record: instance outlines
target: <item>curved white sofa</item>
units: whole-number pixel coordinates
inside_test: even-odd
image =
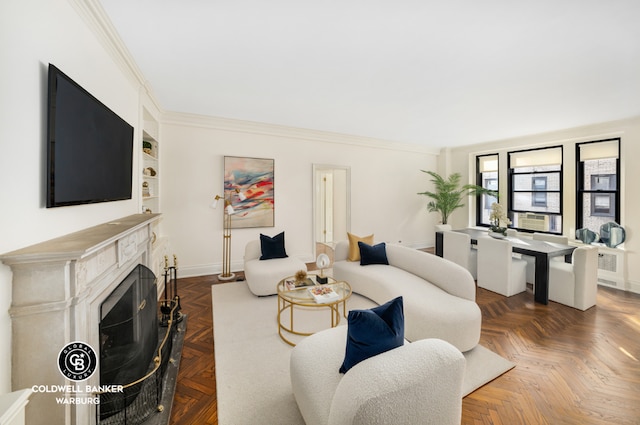
[[[437,338],[447,341],[463,352],[470,350],[479,343],[481,328],[481,312],[475,300],[476,292],[475,282],[469,271],[452,262],[428,253],[399,245],[387,244],[386,251],[389,265],[371,265],[361,266],[359,262],[347,261],[349,246],[348,241],[340,241],[335,248],[333,270],[334,279],[347,281],[351,286],[353,291],[370,299],[377,303],[382,304],[398,296],[403,296],[405,321],[405,337],[410,341],[431,338]]]
[[[367,359],[355,365],[345,374],[337,373],[345,357],[345,342],[347,338],[347,325],[321,331],[306,338],[295,347],[291,353],[290,368],[293,393],[306,425],[350,425],[357,424],[430,425],[459,425],[461,420],[463,376],[466,362],[462,354],[450,344],[438,339],[428,339],[410,343]]]

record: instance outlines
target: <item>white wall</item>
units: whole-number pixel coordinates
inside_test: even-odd
[[[137,187],[138,182],[134,179],[134,200],[50,209],[45,208],[47,66],[53,63],[137,129],[140,111],[139,102],[139,88],[107,51],[86,24],[73,0],[23,0],[18,1],[3,1],[0,5],[0,114],[2,121],[0,128],[0,182],[2,197],[0,212],[0,254],[137,212],[139,203]],[[0,263],[0,373],[0,393],[10,392],[10,319],[8,313],[11,297],[11,270]],[[134,160],[134,169],[138,169],[137,156]]]
[[[616,137],[621,137],[621,224],[626,230],[627,240],[621,247],[626,253],[627,289],[640,294],[640,199],[637,195],[637,183],[640,179],[640,168],[636,163],[640,155],[640,117],[625,120],[569,129],[553,132],[456,148],[446,151],[447,159],[441,158],[440,163],[448,163],[451,167],[450,172],[460,172],[465,182],[475,183],[475,156],[484,153],[498,153],[500,164],[500,192],[505,198],[507,191],[507,152],[530,147],[563,145],[563,166],[564,175],[563,186],[563,233],[571,238],[575,238],[575,143],[593,141]],[[469,202],[465,210],[455,212],[452,222],[453,227],[463,227],[475,224],[475,212],[473,202]]]
[[[237,229],[232,231],[232,270],[242,269],[243,252],[247,241],[258,238],[260,233],[272,235],[285,230],[288,254],[313,262],[312,164],[316,163],[351,167],[352,218],[351,231],[360,235],[374,233],[378,241],[399,242],[409,246],[433,246],[433,227],[435,216],[426,212],[426,198],[416,195],[430,184],[421,169],[435,169],[437,156],[414,147],[398,151],[382,147],[366,147],[354,142],[354,137],[238,122],[228,125],[230,121],[174,115],[167,118],[161,128],[161,169],[164,176],[161,187],[164,232],[169,235],[172,251],[179,257],[181,276],[220,272],[222,256],[222,210],[208,207],[214,195],[221,194],[223,186],[223,159],[225,155],[275,159],[275,228]]]

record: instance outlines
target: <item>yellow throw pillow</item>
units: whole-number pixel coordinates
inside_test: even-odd
[[[368,236],[362,237],[357,236],[347,232],[348,237],[349,241],[349,252],[347,260],[350,261],[360,261],[360,252],[358,244],[359,240],[360,241],[369,245],[373,245],[374,241],[374,235],[372,234]]]

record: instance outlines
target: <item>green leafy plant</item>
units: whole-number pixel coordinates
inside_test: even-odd
[[[422,170],[421,171],[430,175],[431,179],[435,186],[434,191],[428,191],[417,193],[420,195],[424,195],[432,199],[427,203],[427,208],[429,212],[440,212],[442,224],[447,224],[450,216],[452,212],[464,206],[463,199],[468,196],[486,194],[493,196],[497,198],[499,194],[495,191],[489,190],[477,185],[467,184],[460,186],[461,175],[457,173],[452,174],[446,179],[435,172]]]

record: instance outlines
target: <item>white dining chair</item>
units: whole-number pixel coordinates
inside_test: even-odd
[[[549,273],[549,299],[562,304],[584,311],[595,305],[596,305],[597,289],[598,255],[598,251],[597,247],[588,245],[579,247],[572,252],[572,263],[558,262],[550,262]]]
[[[451,261],[463,267],[469,271],[475,280],[477,279],[477,250],[471,246],[471,240],[468,234],[452,231],[443,231],[443,258]]]
[[[537,240],[561,244],[568,245],[568,237],[559,235],[554,235],[542,233],[535,233],[532,235],[532,239]],[[527,262],[526,277],[526,282],[529,283],[534,284],[535,280],[535,258],[531,256],[523,255],[521,258]],[[551,261],[558,262],[564,262],[564,256],[560,257],[555,257],[551,259]]]
[[[509,240],[504,240],[488,238],[479,238],[477,246],[478,251],[477,282],[478,286],[503,295],[508,297],[526,291],[526,261],[512,257],[512,244]]]

